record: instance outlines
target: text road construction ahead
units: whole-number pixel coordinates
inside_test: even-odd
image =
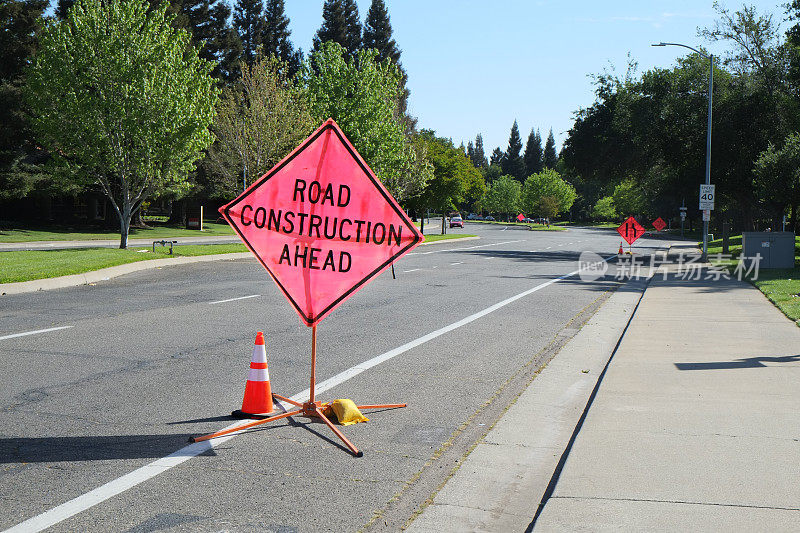
[[[240,217],[242,226],[246,227],[252,225],[256,228],[295,236],[302,240],[306,237],[314,239],[315,244],[320,239],[331,241],[362,243],[376,245],[401,246],[403,226],[379,221],[352,219],[345,216],[351,197],[351,189],[346,185],[335,186],[329,182],[325,187],[317,181],[308,181],[297,178],[291,196],[291,202],[309,206],[322,205],[343,209],[341,216],[319,215],[308,212],[298,212],[288,209],[284,210],[243,204]],[[348,272],[352,265],[352,255],[343,249],[336,252],[329,248],[310,246],[304,243],[295,244],[293,249],[285,242],[277,264],[313,270],[329,270],[335,272]]]

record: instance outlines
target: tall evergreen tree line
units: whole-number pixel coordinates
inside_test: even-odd
[[[515,120],[510,131],[508,148],[504,151],[498,147],[494,149],[488,162],[485,155],[482,136],[478,134],[474,144],[470,141],[467,147],[467,154],[476,168],[483,168],[487,176],[500,172],[505,175],[509,175],[523,183],[527,177],[541,172],[546,168],[555,169],[558,163],[558,156],[556,152],[554,135],[551,128],[544,147],[539,131],[532,128],[529,134],[523,152],[522,144],[517,121]],[[500,167],[496,170],[488,170],[492,166]]]

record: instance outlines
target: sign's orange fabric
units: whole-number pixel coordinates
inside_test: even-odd
[[[422,235],[356,151],[333,120],[328,120],[296,149],[237,198],[219,210],[271,275],[306,325],[313,326],[355,292],[423,240]]]

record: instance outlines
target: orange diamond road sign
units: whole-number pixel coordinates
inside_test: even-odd
[[[660,217],[658,217],[652,224],[655,229],[659,232],[663,230],[667,225],[664,220]]]
[[[525,218],[523,214],[518,214],[517,219],[520,222],[522,222],[524,219]]]
[[[308,327],[314,325],[349,297],[423,240],[422,235],[356,151],[335,122],[330,118],[296,149],[234,200],[220,209],[221,213],[269,273]]]
[[[631,245],[644,234],[645,230],[632,215],[624,223],[617,228],[618,232],[629,245]]]

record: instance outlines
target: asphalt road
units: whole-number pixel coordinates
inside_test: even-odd
[[[372,421],[341,429],[365,454],[355,459],[322,423],[300,418],[254,429],[213,446],[204,442],[187,447],[188,437],[222,429],[233,422],[227,415],[240,406],[255,333],[264,330],[273,391],[292,397],[308,388],[311,336],[256,260],[221,261],[139,272],[92,285],[0,298],[0,468],[0,530],[33,518],[57,531],[354,531],[363,528],[399,494],[393,505],[411,514],[423,498],[408,487],[440,485],[453,467],[444,449],[468,450],[464,428],[476,423],[473,415],[490,404],[499,415],[505,406],[491,404],[497,390],[555,339],[574,330],[569,320],[619,284],[612,275],[590,283],[575,276],[531,290],[577,269],[579,252],[590,249],[606,257],[616,253],[620,238],[607,230],[573,229],[567,232],[533,232],[518,228],[469,224],[461,232],[478,234],[482,239],[419,247],[396,264],[397,280],[387,271],[336,310],[318,327],[318,380],[341,376],[319,399],[351,398],[360,403],[408,402],[408,408],[367,414]],[[667,241],[642,239],[634,249],[647,255]],[[364,370],[364,362],[383,355],[379,363]],[[63,329],[21,336],[14,335],[59,327]],[[378,519],[372,527],[394,528]],[[27,530],[39,530],[31,520]]]

